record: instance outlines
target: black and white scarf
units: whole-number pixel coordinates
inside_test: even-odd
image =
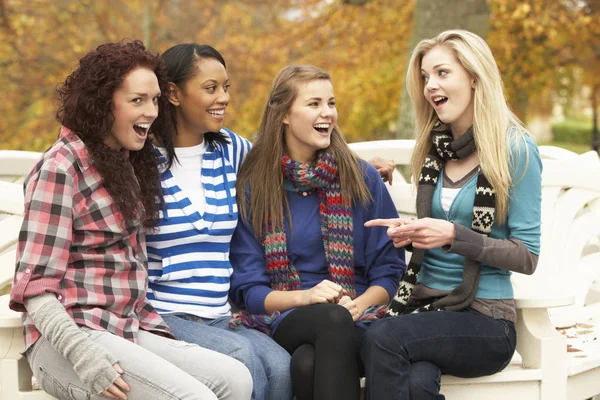
[[[419,179],[416,205],[418,218],[430,217],[433,195],[445,160],[457,160],[466,158],[476,150],[476,146],[472,126],[462,136],[455,140],[447,126],[438,122],[431,131],[432,146],[424,162]],[[480,274],[480,262],[470,259],[465,259],[461,285],[451,291],[448,295],[435,299],[431,302],[420,304],[416,308],[410,307],[411,312],[451,310],[462,310],[471,304],[477,292]],[[489,235],[495,220],[495,191],[481,170],[478,175],[473,210],[472,225],[471,229],[479,233]],[[408,313],[407,306],[417,281],[425,250],[413,248],[411,259],[406,272],[400,284],[397,294],[390,304],[387,315],[392,316]]]

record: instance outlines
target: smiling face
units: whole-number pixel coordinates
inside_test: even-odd
[[[285,148],[288,155],[294,160],[304,162],[310,162],[315,159],[317,151],[329,147],[331,133],[337,121],[337,112],[332,84],[328,79],[318,79],[313,81],[297,83],[297,95],[290,109],[283,119],[285,127]]]
[[[128,72],[120,86],[113,94],[113,104],[112,111],[114,118],[111,131],[105,141],[105,145],[118,150],[123,149],[134,151],[142,149],[147,138],[151,124],[158,117],[158,102],[161,92],[156,75],[152,70],[142,67],[138,67]]]
[[[449,124],[455,137],[464,133],[473,123],[473,117],[474,79],[462,65],[457,58],[453,50],[443,44],[434,47],[423,56],[421,63],[421,72],[424,82],[424,96],[436,112],[439,119],[445,124]]]
[[[195,61],[196,74],[179,85],[170,83],[171,92],[170,101],[175,107],[177,122],[177,135],[174,139],[175,147],[188,147],[202,143],[204,134],[208,132],[219,132],[223,125],[226,107],[229,103],[229,79],[225,68],[218,60],[211,58],[202,58]]]

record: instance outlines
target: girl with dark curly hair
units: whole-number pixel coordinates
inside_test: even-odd
[[[156,155],[148,138],[149,131],[159,112],[168,112],[168,87],[161,58],[146,51],[140,40],[127,43],[111,43],[102,45],[82,58],[79,66],[58,89],[60,105],[56,118],[62,125],[59,138],[44,154],[25,181],[25,212],[18,245],[16,270],[10,304],[11,309],[23,312],[25,336],[26,356],[35,376],[47,392],[60,399],[85,398],[184,399],[249,399],[252,387],[250,373],[241,363],[227,356],[190,344],[173,340],[171,331],[147,300],[147,255],[143,230],[157,225],[158,211],[163,204]],[[156,137],[168,143],[159,130]]]

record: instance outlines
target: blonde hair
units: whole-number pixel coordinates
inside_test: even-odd
[[[459,62],[475,80],[474,95],[473,131],[479,158],[480,168],[496,192],[496,219],[501,225],[505,222],[508,210],[509,190],[511,185],[510,164],[515,161],[510,159],[510,145],[516,145],[517,152],[519,140],[524,140],[527,134],[521,122],[511,111],[506,100],[500,73],[489,46],[481,37],[464,30],[449,30],[438,34],[435,38],[423,40],[413,50],[409,63],[406,80],[407,91],[415,106],[415,121],[416,143],[411,163],[411,170],[414,182],[418,182],[424,160],[431,146],[430,133],[433,126],[438,120],[436,113],[425,97],[421,68],[422,59],[430,50],[437,46],[445,46],[453,51]],[[510,126],[515,126],[514,135],[507,134]]]
[[[285,128],[282,120],[291,108],[297,96],[299,83],[323,79],[331,81],[330,75],[315,66],[309,65],[290,65],[280,70],[274,79],[267,103],[263,113],[259,129],[252,149],[247,156],[238,175],[237,183],[238,203],[241,218],[248,220],[249,213],[256,238],[260,238],[263,224],[270,220],[273,229],[283,228],[282,204],[290,214],[284,187],[284,179],[281,164],[282,154],[284,150],[284,138]],[[337,124],[332,131],[329,149],[336,159],[343,201],[347,205],[355,204],[356,200],[365,205],[371,198],[358,159],[347,145]],[[246,190],[250,188],[250,197]]]

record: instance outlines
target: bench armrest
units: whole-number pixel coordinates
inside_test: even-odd
[[[548,294],[542,295],[521,296],[515,297],[516,309],[544,309],[567,306],[574,304],[575,300],[575,295],[567,294],[555,295]]]
[[[10,295],[9,294],[0,296],[0,329],[13,328],[21,328],[22,324],[21,313],[11,310],[8,306]]]

